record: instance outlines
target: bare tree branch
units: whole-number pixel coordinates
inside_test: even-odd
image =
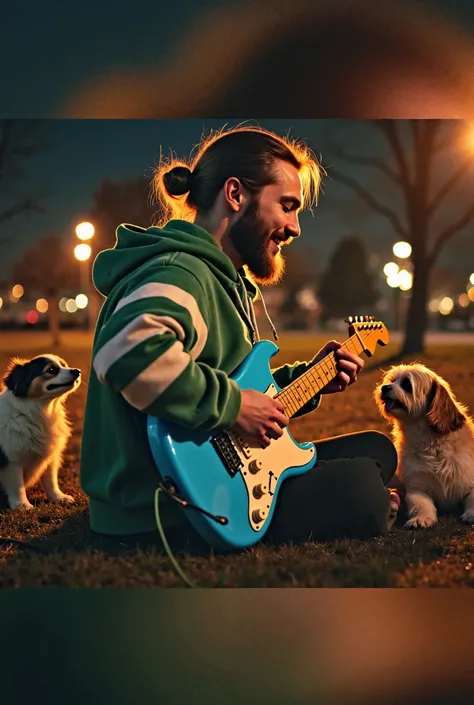
[[[0,224],[5,222],[11,219],[17,215],[21,213],[30,213],[35,212],[40,213],[44,212],[43,207],[32,198],[28,198],[1,212],[0,213]]]
[[[411,185],[411,178],[408,163],[405,157],[399,137],[395,128],[394,120],[376,120],[375,123],[377,127],[381,130],[386,137],[394,155],[399,171],[399,175],[402,182],[408,187]]]
[[[332,169],[329,175],[339,182],[343,183],[350,188],[374,210],[385,216],[391,223],[396,232],[400,234],[403,238],[407,238],[407,233],[397,215],[394,211],[378,201],[368,190],[363,187],[354,179]]]
[[[445,245],[452,237],[454,235],[465,227],[472,221],[474,220],[474,205],[471,205],[460,218],[439,234],[435,241],[431,252],[429,256],[429,263],[431,267],[436,261],[442,249]]]
[[[428,215],[431,216],[439,206],[440,206],[447,196],[461,179],[464,175],[473,165],[472,156],[458,166],[458,167],[433,197],[428,207]]]
[[[339,158],[347,163],[365,166],[373,166],[383,173],[397,185],[401,186],[401,179],[394,169],[393,169],[385,162],[383,160],[376,157],[355,155],[348,154],[338,146],[332,146],[330,149],[334,156]]]

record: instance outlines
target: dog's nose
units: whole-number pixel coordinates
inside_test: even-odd
[[[77,368],[73,368],[75,369],[71,369],[71,373],[73,374],[75,378],[78,378],[80,376],[81,372],[81,370]]]
[[[389,393],[392,389],[392,385],[390,384],[385,384],[387,385],[382,385],[381,390],[383,395],[384,394]]]

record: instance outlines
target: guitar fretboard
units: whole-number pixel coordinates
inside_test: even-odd
[[[285,407],[285,414],[290,418],[293,416],[338,374],[337,361],[334,352],[331,352],[320,361],[313,366],[297,379],[278,393],[275,398],[279,399]],[[359,356],[365,350],[358,335],[356,333],[344,342],[341,347]]]

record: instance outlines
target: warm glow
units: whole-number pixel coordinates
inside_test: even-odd
[[[474,287],[472,287],[468,290],[467,294],[470,300],[470,301],[474,301]]]
[[[383,271],[386,276],[388,277],[391,275],[397,274],[399,270],[399,266],[396,263],[392,262],[388,262],[384,267]]]
[[[37,323],[39,318],[37,311],[33,310],[30,310],[27,315],[27,319],[28,323],[33,324]]]
[[[22,297],[24,293],[24,289],[21,285],[17,284],[18,285],[13,286],[11,291],[13,298],[14,296],[17,300]]]
[[[444,315],[448,315],[452,310],[454,305],[454,301],[449,297],[445,297],[440,301],[439,306],[439,312]]]
[[[400,281],[398,272],[393,274],[392,274],[387,277],[387,284],[391,287],[396,289],[399,285]]]
[[[49,307],[47,300],[43,298],[41,298],[37,300],[36,305],[36,309],[41,313],[46,313]]]
[[[403,269],[398,273],[399,281],[399,286],[401,290],[406,291],[412,288],[412,282],[413,278],[412,275],[408,270]]]
[[[474,273],[472,273],[469,278],[469,282],[474,285]]]
[[[401,259],[405,259],[411,256],[412,248],[408,242],[401,241],[394,244],[393,248],[393,252],[395,256]]]
[[[462,293],[459,297],[458,301],[460,306],[465,307],[466,307],[469,305],[470,301],[469,302],[469,297],[466,293]]]
[[[1,296],[0,298],[0,308],[2,308],[3,304],[3,300]]]
[[[84,294],[80,294],[76,296],[75,301],[78,309],[84,309],[87,307],[88,303],[88,297]]]
[[[76,258],[80,261],[84,261],[88,260],[91,255],[91,248],[87,243],[83,243],[78,245],[74,248],[74,254]]]
[[[439,310],[439,306],[440,302],[439,299],[432,299],[429,303],[428,307],[431,312],[438,312]]]
[[[60,311],[65,312],[67,312],[66,304],[67,304],[68,299],[65,297],[64,297],[60,299],[59,303],[59,307]]]
[[[89,222],[82,222],[76,226],[75,232],[77,236],[80,240],[88,240],[92,238],[94,234],[95,230],[93,225]]]
[[[77,311],[77,305],[74,299],[68,299],[66,303],[66,311],[70,313],[73,313]]]

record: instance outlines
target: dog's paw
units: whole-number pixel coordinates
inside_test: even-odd
[[[10,503],[10,508],[13,509],[26,510],[30,510],[34,509],[34,505],[27,501],[27,502]]]
[[[421,515],[410,518],[405,524],[405,528],[413,529],[420,528],[428,528],[432,526],[437,522],[437,518],[429,515]]]
[[[474,510],[472,509],[467,509],[461,516],[461,521],[462,521],[469,524],[474,524]]]
[[[49,500],[54,503],[63,504],[71,504],[75,502],[75,498],[70,495],[60,492],[58,492],[53,495],[49,496]]]

